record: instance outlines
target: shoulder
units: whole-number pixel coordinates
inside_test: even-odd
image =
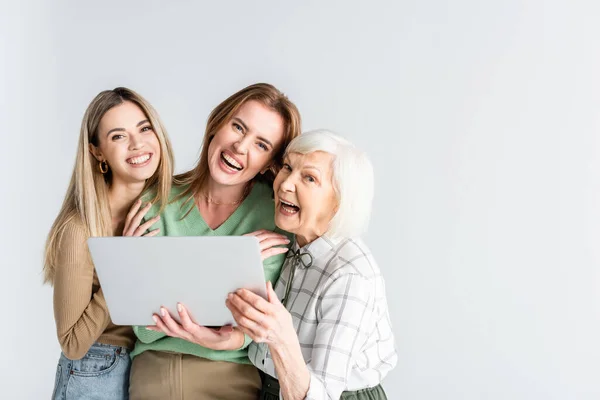
[[[332,248],[328,255],[322,258],[318,266],[322,268],[321,274],[324,279],[319,280],[317,291],[319,299],[321,316],[328,310],[336,310],[342,307],[358,312],[365,309],[372,310],[382,290],[383,281],[378,267],[375,262],[369,249],[363,241],[357,238],[345,238],[336,243]]]
[[[89,259],[89,254],[87,240],[90,237],[88,228],[79,216],[75,215],[68,219],[66,223],[62,227],[58,238],[57,249],[57,255],[60,263],[84,261]]]
[[[326,266],[326,270],[330,276],[330,279],[334,280],[352,275],[366,281],[379,279],[381,275],[380,270],[374,259],[369,247],[359,238],[344,238],[339,241],[332,250],[334,254]]]
[[[261,203],[266,202],[273,204],[274,200],[273,199],[273,192],[272,187],[261,181],[257,181],[253,186],[251,192],[252,197],[254,201]]]
[[[189,185],[173,185],[171,189],[167,203],[162,212],[163,216],[175,215],[179,219],[181,216],[181,210],[184,205],[191,195],[183,195],[186,190],[189,189]],[[153,204],[152,207],[145,217],[146,220],[155,216],[158,214],[160,208],[160,204]],[[145,202],[150,201],[153,197],[153,193],[149,192],[142,195],[142,201]]]
[[[249,209],[246,211],[249,211],[248,216],[253,219],[262,223],[270,229],[274,229],[274,213],[275,211],[274,206],[273,193],[271,187],[262,182],[256,182],[253,187],[251,192],[247,200]]]
[[[78,215],[72,215],[65,223],[61,229],[60,237],[60,241],[61,245],[66,242],[70,243],[74,242],[78,243],[81,242],[85,242],[89,237],[89,230],[88,228]]]

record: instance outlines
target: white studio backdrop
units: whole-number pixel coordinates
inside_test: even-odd
[[[0,336],[5,347],[0,380],[7,399],[38,399],[50,397],[59,351],[54,328],[51,288],[41,286],[41,261],[45,237],[61,204],[73,166],[80,122],[87,104],[99,91],[123,85],[137,90],[156,107],[168,129],[174,148],[178,172],[191,167],[196,161],[208,112],[224,98],[248,84],[264,80],[278,86],[300,107],[305,129],[329,128],[351,139],[371,156],[376,172],[376,195],[370,231],[366,237],[386,278],[389,306],[399,352],[399,366],[383,381],[389,399],[434,400],[600,399],[600,274],[600,166],[598,133],[600,109],[600,4],[592,1],[474,1],[409,0],[384,2],[274,2],[108,1],[0,2],[0,165],[4,227],[2,231],[0,296],[4,310]]]

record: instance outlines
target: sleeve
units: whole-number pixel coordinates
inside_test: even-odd
[[[166,334],[159,332],[154,331],[147,329],[143,326],[133,326],[133,330],[137,338],[143,343],[147,344],[152,343],[166,336]]]
[[[105,330],[111,320],[101,288],[93,294],[94,268],[86,242],[87,236],[83,228],[73,224],[68,224],[62,234],[54,279],[54,287],[53,300],[57,334],[62,351],[70,359],[80,359],[85,355],[91,346]]]
[[[310,373],[310,382],[306,400],[326,399],[338,400],[347,386],[347,378],[350,372],[352,359],[365,341],[367,333],[363,330],[372,317],[374,296],[373,289],[368,280],[356,274],[345,274],[335,279],[323,292],[321,300],[317,307],[318,323],[310,362],[307,366]]]
[[[252,340],[248,335],[244,334],[244,342],[242,346],[238,349],[235,350],[242,350],[247,348],[252,342]]]

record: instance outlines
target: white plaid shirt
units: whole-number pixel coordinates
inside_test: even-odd
[[[286,306],[287,310],[291,313],[303,356],[311,375],[310,384],[306,400],[339,399],[343,391],[353,391],[376,386],[397,363],[397,356],[388,312],[383,278],[367,246],[359,239],[345,239],[334,241],[325,237],[321,237],[299,250],[297,243],[289,251],[275,290],[279,298],[283,299],[292,268],[295,268]],[[266,344],[252,343],[249,348],[249,357],[252,363],[264,372],[277,378],[272,357]]]

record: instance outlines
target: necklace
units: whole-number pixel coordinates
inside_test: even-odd
[[[227,205],[229,206],[236,205],[242,202],[247,196],[249,192],[250,185],[248,184],[247,184],[241,197],[241,198],[233,202],[220,202],[216,201],[211,197],[207,194],[203,192],[199,192],[199,195],[203,197],[207,200],[208,203],[216,205]]]

